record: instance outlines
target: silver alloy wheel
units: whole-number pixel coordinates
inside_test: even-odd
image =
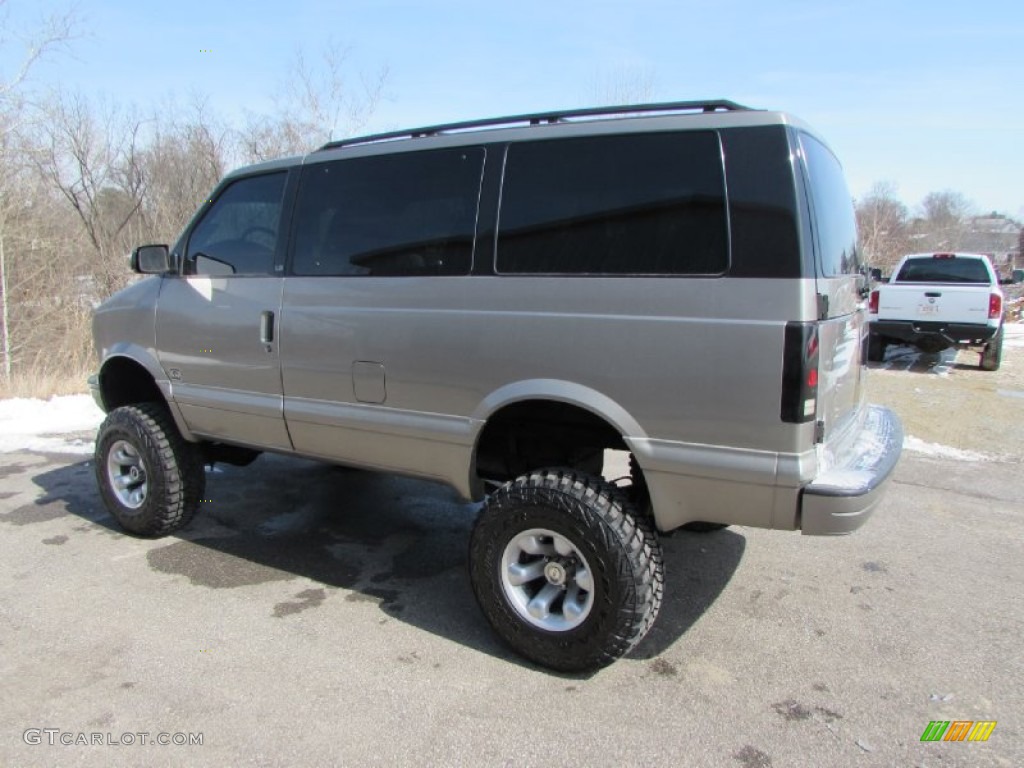
[[[594,579],[588,563],[576,546],[565,536],[547,529],[529,529],[516,535],[506,546],[501,561],[501,581],[505,595],[519,616],[531,624],[545,630],[558,632],[571,630],[580,625],[588,616],[594,604]]]
[[[119,440],[110,447],[107,456],[107,473],[110,486],[120,503],[129,509],[138,509],[145,501],[148,487],[146,467],[138,451],[127,441]]]

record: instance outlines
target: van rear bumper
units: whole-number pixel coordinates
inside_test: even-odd
[[[903,432],[899,419],[891,410],[878,406],[868,406],[868,412],[862,427],[850,450],[839,462],[802,489],[800,497],[800,528],[805,535],[833,535],[850,533],[863,525],[881,499],[902,450]]]

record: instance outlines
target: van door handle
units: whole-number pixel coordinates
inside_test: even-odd
[[[263,311],[261,315],[260,330],[260,339],[261,343],[268,344],[272,343],[274,339],[274,312],[270,311]]]
[[[924,294],[926,298],[938,298],[942,296],[941,292],[925,292],[925,294]]]

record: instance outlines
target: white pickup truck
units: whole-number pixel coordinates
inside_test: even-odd
[[[958,253],[908,254],[900,261],[889,280],[871,292],[869,302],[869,337],[868,360],[881,361],[889,344],[909,343],[928,353],[937,353],[951,347],[979,349],[981,355],[980,368],[993,371],[1000,367],[1003,333],[1003,296],[997,276],[988,258],[980,254]]]

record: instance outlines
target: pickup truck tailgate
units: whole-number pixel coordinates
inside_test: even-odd
[[[988,318],[989,304],[989,292],[978,285],[959,285],[945,284],[937,285],[890,284],[882,286],[879,292],[878,320],[917,320],[921,321],[972,324],[985,324]]]

